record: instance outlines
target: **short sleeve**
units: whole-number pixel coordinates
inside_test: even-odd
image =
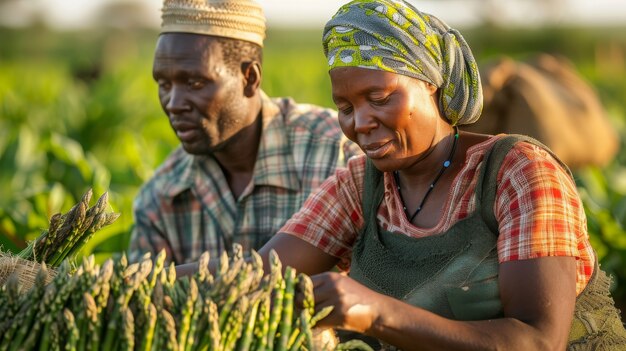
[[[498,253],[500,262],[528,259],[549,256],[570,256],[580,258],[579,243],[587,238],[586,221],[583,207],[574,182],[568,172],[545,150],[537,146],[523,142],[517,144],[505,158],[500,170],[495,209],[495,213],[499,223]]]
[[[363,224],[363,217],[361,205],[361,200],[365,162],[365,156],[358,156],[350,159],[347,168],[338,168],[333,176],[329,177],[305,202],[300,210],[291,217],[282,228],[280,232],[297,236],[327,253],[340,259],[340,268],[347,268],[352,251],[352,247]]]

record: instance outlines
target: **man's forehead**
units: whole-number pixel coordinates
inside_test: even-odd
[[[222,51],[218,38],[212,36],[188,33],[166,33],[159,36],[156,48],[156,55],[181,53],[182,54],[192,54],[196,56],[210,53],[214,55]]]
[[[190,34],[177,33],[174,35],[160,35],[154,55],[154,69],[158,71],[174,69],[179,70],[203,72],[211,71],[220,67],[223,62],[221,47],[215,37]]]

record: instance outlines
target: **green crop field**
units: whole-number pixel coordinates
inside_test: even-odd
[[[68,210],[88,188],[92,188],[96,197],[108,190],[111,209],[122,216],[112,225],[97,233],[82,251],[81,255],[94,254],[98,262],[126,249],[133,221],[131,209],[133,198],[142,182],[149,178],[155,168],[178,143],[158,103],[156,87],[151,77],[152,52],[157,34],[152,31],[92,30],[58,33],[37,27],[17,30],[0,28],[0,220],[0,244],[4,251],[18,252],[38,235],[52,214]],[[573,61],[579,73],[595,87],[614,125],[622,137],[626,134],[626,69],[624,65],[626,54],[626,32],[625,28],[508,30],[481,28],[464,32],[479,61],[484,62],[502,55],[521,58],[534,53],[547,52],[565,55]],[[615,277],[614,294],[622,309],[626,307],[626,152],[622,151],[610,165],[602,169],[591,167],[576,171],[576,179],[586,207],[591,238],[603,268]],[[264,57],[263,89],[270,95],[289,95],[299,101],[331,106],[328,77],[320,41],[320,31],[282,29],[269,32]]]

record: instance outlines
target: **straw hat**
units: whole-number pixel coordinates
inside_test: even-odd
[[[265,19],[263,11],[259,4],[252,0],[163,0],[161,33],[179,32],[200,34],[230,38],[248,41],[257,44],[262,47],[265,36]]]

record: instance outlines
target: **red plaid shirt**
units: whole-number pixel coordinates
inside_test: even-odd
[[[577,258],[577,293],[581,292],[591,277],[595,260],[594,253],[588,238],[586,216],[574,182],[546,150],[527,143],[519,143],[506,155],[498,176],[498,186],[494,212],[499,223],[498,252],[500,262],[528,259],[549,256],[572,256]],[[347,169],[338,169],[305,203],[302,209],[286,223],[281,232],[296,235],[328,253],[341,259],[341,267],[348,268],[354,241],[364,223],[363,213],[361,208],[365,165],[365,155],[351,158]],[[411,224],[405,216],[393,177],[389,172],[384,174],[384,199],[378,210],[377,221],[387,231],[401,233],[413,237],[423,237],[442,233],[476,210],[474,191],[478,175],[476,171],[483,159],[485,153],[499,136],[468,149],[466,163],[453,182],[445,208],[448,209],[437,225],[431,228],[420,228]]]

